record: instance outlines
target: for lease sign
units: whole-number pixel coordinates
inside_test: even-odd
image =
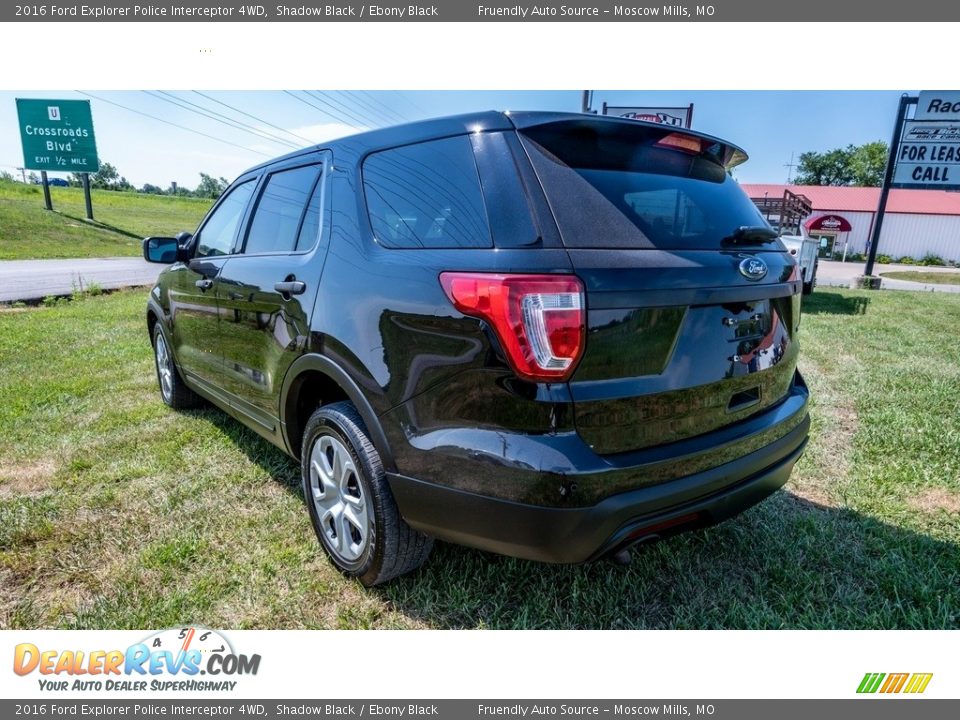
[[[925,121],[912,120],[905,123],[902,137],[897,153],[897,163],[894,174],[893,183],[898,186],[909,187],[923,186],[946,189],[960,188],[960,122]]]

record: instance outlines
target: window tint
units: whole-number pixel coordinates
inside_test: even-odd
[[[305,251],[311,249],[317,242],[321,227],[321,208],[323,197],[323,186],[324,180],[321,178],[315,187],[300,229],[295,247],[296,251]]]
[[[313,165],[273,173],[269,176],[254,213],[244,250],[246,254],[293,251],[296,247],[306,207],[320,173],[320,165]]]
[[[248,180],[228,191],[227,195],[216,208],[201,229],[196,254],[200,257],[229,254],[232,249],[238,226],[244,214],[248,202],[255,186],[254,180]]]
[[[522,138],[548,198],[567,247],[604,248],[715,249],[741,226],[762,226],[766,224],[756,207],[723,167],[724,155],[731,151],[715,141],[689,138],[689,143],[700,143],[698,152],[682,144],[687,136],[668,129],[610,125],[591,127],[558,125],[524,131]]]
[[[369,215],[376,239],[384,246],[394,248],[466,248],[491,247],[492,241],[471,144],[468,137],[461,136],[388,150],[373,154],[364,162],[363,175]]]

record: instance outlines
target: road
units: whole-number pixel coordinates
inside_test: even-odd
[[[152,285],[163,266],[149,263],[138,257],[112,257],[108,258],[0,261],[0,303],[21,300],[36,300],[51,295],[67,295],[96,283],[104,290],[132,286]],[[856,277],[863,273],[863,264],[820,260],[817,282],[822,287],[850,287]],[[884,278],[882,288],[889,289],[938,291],[960,293],[960,285],[918,283]],[[898,265],[877,265],[874,272],[878,274],[895,270],[918,270],[949,273],[959,273],[960,269]]]
[[[823,287],[851,287],[856,277],[863,274],[864,263],[858,263],[820,260],[817,275],[817,285]],[[960,285],[921,283],[883,278],[881,288],[895,290],[918,290],[956,293],[960,292]],[[874,270],[874,274],[879,275],[893,271],[914,271],[952,273],[960,273],[960,269],[952,268],[916,266],[893,264],[876,264]]]
[[[67,295],[95,283],[103,289],[114,289],[131,286],[152,285],[163,266],[149,263],[138,257],[112,257],[104,258],[0,261],[0,303],[21,300],[34,300],[53,295]]]

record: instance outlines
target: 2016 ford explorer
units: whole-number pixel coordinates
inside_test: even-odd
[[[145,258],[167,264],[151,294],[146,314],[163,401],[178,409],[207,399],[301,461],[304,496],[318,538],[338,568],[371,586],[421,566],[435,538],[524,558],[567,564],[618,555],[635,543],[718,522],[754,504],[784,484],[808,437],[807,389],[796,368],[801,281],[796,264],[727,171],[747,158],[739,148],[713,137],[656,124],[572,114],[488,112],[369,132],[279,158],[243,173],[226,191],[192,235],[144,240]]]

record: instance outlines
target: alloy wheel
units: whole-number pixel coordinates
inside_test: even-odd
[[[310,499],[314,506],[321,530],[329,550],[345,563],[354,563],[362,556],[368,544],[370,532],[368,507],[358,469],[348,448],[338,439],[330,435],[321,435],[315,442],[311,451],[309,475]]]

